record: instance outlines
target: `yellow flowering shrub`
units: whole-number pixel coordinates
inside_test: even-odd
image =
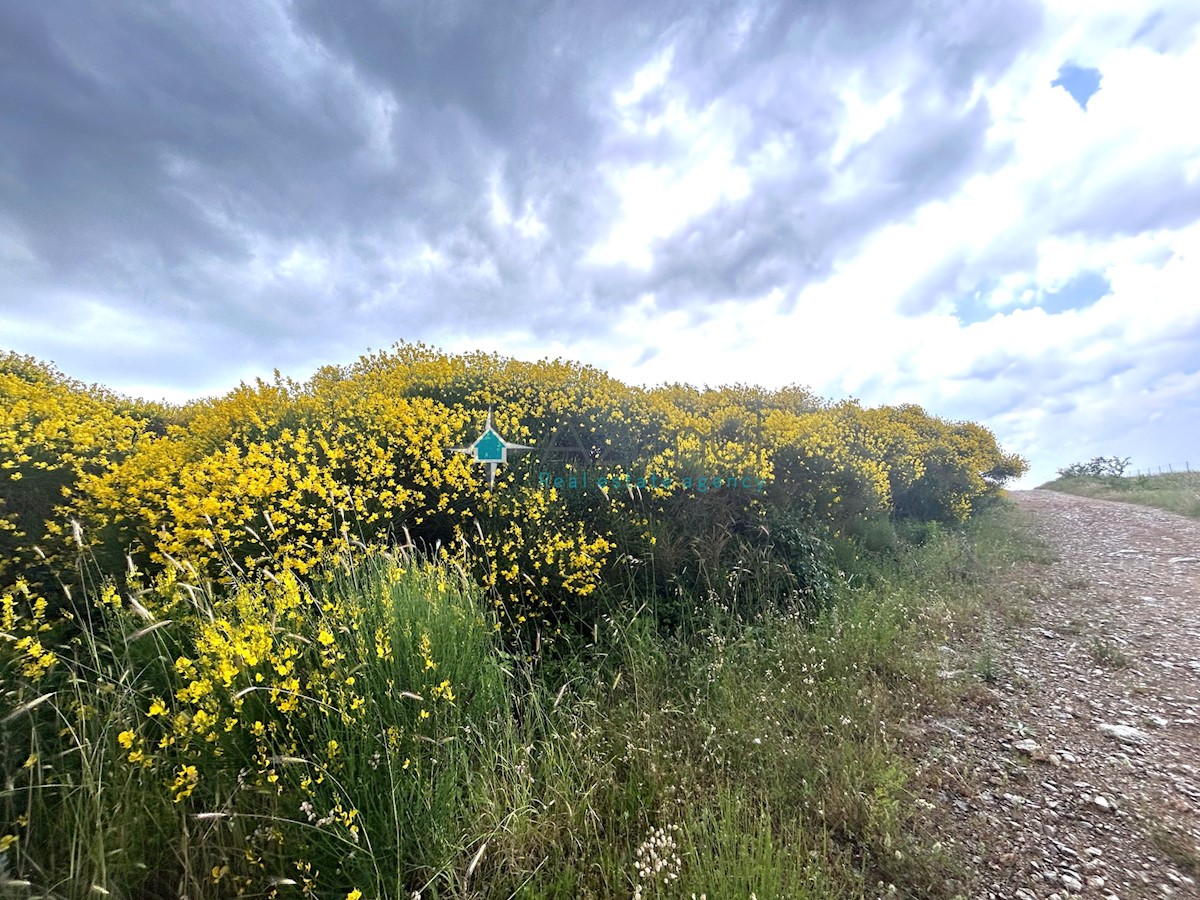
[[[48,675],[58,662],[52,632],[55,624],[48,613],[48,600],[32,591],[24,578],[18,578],[12,587],[0,592],[0,646],[3,650],[0,660],[0,671],[12,677],[19,677],[36,687]]]
[[[0,745],[4,769],[18,772],[22,758],[80,759],[74,742],[92,743],[120,765],[115,777],[134,782],[159,804],[160,816],[231,822],[234,829],[219,840],[195,843],[193,864],[199,872],[222,871],[239,893],[257,896],[298,861],[366,847],[379,858],[420,860],[434,843],[429,784],[448,766],[462,763],[461,752],[444,739],[479,728],[507,700],[490,624],[472,587],[445,568],[411,558],[361,554],[310,589],[292,572],[218,591],[184,580],[192,576],[173,565],[148,582],[134,572],[125,591],[108,583],[80,607],[90,626],[85,636],[48,618],[45,602],[22,583],[0,595],[0,674],[4,675],[5,703],[27,718]],[[22,841],[45,848],[57,842],[55,805],[66,793],[21,790],[0,796],[0,815],[23,824]],[[128,864],[160,855],[171,859],[180,836],[162,832],[160,822]],[[123,856],[106,863],[103,875],[128,889],[149,872],[122,868]],[[329,886],[353,879],[353,866],[341,872],[310,873],[313,896],[329,896]],[[384,833],[365,833],[362,810],[392,823]],[[89,832],[79,836],[105,847],[109,836]],[[267,832],[253,826],[270,820]]]
[[[667,590],[679,572],[733,567],[779,513],[840,533],[854,522],[897,515],[957,522],[1023,467],[1023,460],[1003,454],[986,428],[936,419],[914,405],[865,410],[855,402],[827,404],[802,388],[767,389],[743,385],[701,390],[687,385],[632,388],[593,368],[559,360],[528,363],[484,353],[454,355],[403,343],[343,367],[325,367],[303,384],[281,377],[241,386],[226,396],[173,409],[134,404],[74,385],[26,360],[20,364],[34,376],[5,375],[10,405],[0,438],[13,448],[6,502],[24,477],[51,471],[61,498],[32,511],[6,504],[6,541],[26,546],[32,533],[68,545],[76,519],[89,547],[110,570],[128,553],[142,567],[159,572],[173,560],[225,580],[256,572],[307,574],[327,558],[357,546],[381,548],[409,543],[468,567],[489,593],[505,627],[536,626],[546,615],[585,611],[604,581],[622,581],[630,558],[650,563],[639,577]],[[489,415],[504,440],[533,450],[512,450],[494,478],[464,452],[480,434]]]
[[[55,521],[55,509],[81,477],[101,474],[132,451],[143,426],[120,408],[130,405],[99,388],[72,381],[52,367],[27,356],[0,351],[0,585],[10,584],[19,576],[41,583],[43,554],[52,559],[58,555],[59,546],[46,528]]]

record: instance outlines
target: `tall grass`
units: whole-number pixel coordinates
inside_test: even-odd
[[[1093,498],[1126,502],[1163,509],[1190,517],[1200,518],[1200,472],[1176,472],[1150,475],[1095,477],[1062,477],[1041,485],[1042,488]]]
[[[896,726],[945,702],[932,648],[946,637],[958,605],[971,600],[991,559],[1013,554],[1001,545],[1009,527],[986,515],[971,530],[922,531],[922,545],[895,541],[890,560],[865,564],[828,607],[772,607],[714,593],[692,611],[693,627],[666,634],[643,606],[611,615],[556,658],[532,662],[500,646],[485,601],[452,572],[381,554],[347,562],[311,593],[289,584],[246,586],[225,596],[199,587],[151,586],[135,597],[152,622],[130,603],[92,602],[93,626],[62,631],[57,666],[39,680],[22,674],[6,654],[0,747],[8,780],[0,792],[0,822],[10,823],[0,860],[0,895],[18,897],[333,897],[428,898],[593,897],[949,897],[962,888],[964,872],[928,824]],[[195,682],[180,656],[218,671],[219,625],[239,640],[263,625],[263,659],[238,656],[240,668],[194,703],[179,699]],[[279,686],[289,659],[301,685],[291,692]],[[220,711],[213,728],[195,728],[201,709]],[[151,716],[158,700],[172,712]]]

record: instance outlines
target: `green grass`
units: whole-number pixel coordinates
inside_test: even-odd
[[[1095,636],[1092,641],[1089,651],[1092,659],[1099,665],[1109,668],[1118,669],[1124,668],[1129,665],[1129,658],[1116,643],[1102,636]]]
[[[1167,858],[1180,871],[1189,876],[1200,876],[1200,847],[1192,837],[1180,828],[1154,824],[1150,832],[1151,841]]]
[[[14,710],[0,728],[6,765],[18,774],[0,792],[0,819],[31,818],[0,857],[0,897],[232,896],[239,885],[246,896],[391,898],[604,898],[608,897],[825,898],[880,896],[939,898],[968,892],[970,862],[955,858],[939,840],[896,726],[948,705],[953,688],[937,677],[937,646],[980,609],[990,591],[988,573],[1017,561],[1042,561],[1045,552],[1023,536],[1011,510],[998,506],[963,530],[932,529],[918,548],[901,540],[885,560],[868,563],[825,610],[776,609],[745,620],[730,612],[755,605],[716,595],[696,613],[691,631],[666,636],[644,607],[602,619],[591,639],[536,665],[502,652],[478,598],[457,581],[439,592],[436,572],[376,558],[358,561],[338,577],[314,612],[313,635],[339,604],[351,606],[357,626],[337,635],[335,673],[369,697],[368,714],[350,719],[309,702],[286,720],[264,703],[252,715],[281,722],[294,757],[273,767],[279,780],[243,784],[252,765],[238,728],[215,737],[195,795],[178,804],[164,787],[163,770],[131,766],[117,735],[143,718],[152,696],[175,691],[178,622],[142,635],[143,622],[111,615],[100,632],[86,633],[60,691],[37,707]],[[426,732],[397,686],[421,680],[421,635],[429,635],[438,669],[454,686],[455,703],[436,705]],[[307,796],[322,814],[336,802],[357,810],[354,833],[340,823],[315,824],[299,806]],[[380,629],[389,630],[396,660],[384,661],[362,642]],[[380,733],[405,722],[408,743],[391,748]],[[237,618],[211,596],[202,616]],[[331,739],[340,746],[335,758],[320,755]],[[328,775],[302,792],[301,778]]]
[[[1163,509],[1190,517],[1200,518],[1200,472],[1178,472],[1153,475],[1096,477],[1087,476],[1061,478],[1042,484],[1041,488],[1093,498],[1126,502]]]

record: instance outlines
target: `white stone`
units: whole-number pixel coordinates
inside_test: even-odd
[[[1124,725],[1104,723],[1097,724],[1097,730],[1106,735],[1127,743],[1145,743],[1149,737],[1147,733],[1139,729]]]

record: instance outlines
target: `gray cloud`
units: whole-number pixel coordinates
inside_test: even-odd
[[[0,10],[0,198],[11,234],[32,254],[0,279],[0,302],[14,315],[73,314],[78,298],[91,296],[136,315],[195,324],[197,333],[220,334],[220,352],[320,358],[322,339],[427,338],[499,316],[565,338],[596,325],[589,311],[612,311],[650,289],[664,306],[694,307],[818,279],[877,227],[952,189],[979,161],[988,108],[963,106],[974,80],[1000,74],[1040,23],[1033,3],[682,3],[575,4],[564,0],[503,8],[474,3],[330,4],[310,1],[182,7],[130,2],[114,6],[9,4]],[[738,164],[775,136],[792,141],[795,163],[657,245],[651,272],[577,264],[613,225],[614,198],[599,163],[671,162],[688,149],[669,136],[629,139],[615,134],[609,96],[667,45],[676,48],[669,88],[695,109],[713,108],[734,136]],[[859,193],[833,206],[822,204],[841,110],[835,92],[853,70],[871,84],[910,83],[900,118],[845,163],[865,185]],[[547,228],[547,242],[529,241],[490,221],[493,185],[518,218],[528,204]],[[298,248],[318,258],[320,277],[279,274],[280,263]],[[443,263],[423,267],[418,257],[428,247]]]

